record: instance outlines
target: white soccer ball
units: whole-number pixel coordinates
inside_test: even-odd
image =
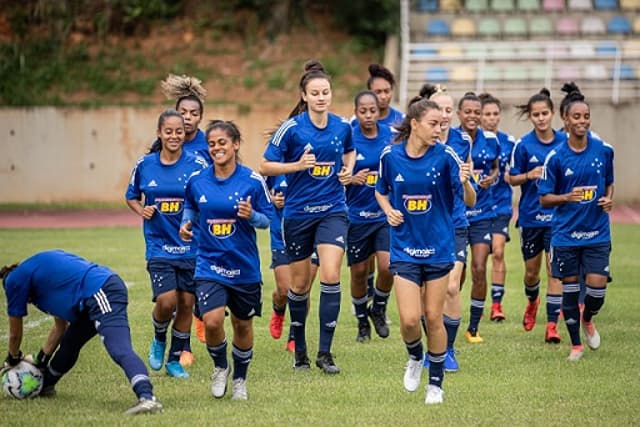
[[[11,368],[4,373],[2,377],[2,387],[5,394],[10,397],[18,399],[25,399],[37,396],[41,391],[43,384],[43,374],[36,366],[22,360],[19,364]]]

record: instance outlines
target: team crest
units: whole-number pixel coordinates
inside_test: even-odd
[[[482,178],[484,178],[483,172],[485,172],[481,169],[474,169],[473,172],[473,180],[477,183],[479,183]]]
[[[432,205],[431,200],[431,195],[403,195],[404,203],[405,210],[410,214],[415,215],[419,215],[423,214],[427,212],[431,209]]]
[[[183,210],[184,204],[184,198],[156,198],[155,203],[157,208],[160,213],[166,215],[174,215],[181,214]]]
[[[316,179],[326,179],[333,175],[335,167],[335,162],[317,162],[314,166],[308,169],[309,175]]]
[[[208,227],[210,234],[216,238],[221,239],[225,239],[231,236],[235,233],[236,229],[236,219],[209,219],[207,221]]]
[[[376,171],[372,171],[367,174],[365,184],[369,187],[375,187],[378,179],[378,172]]]
[[[597,186],[584,186],[580,187],[577,187],[578,191],[579,189],[581,193],[581,198],[580,203],[582,204],[586,204],[591,202],[597,198]]]

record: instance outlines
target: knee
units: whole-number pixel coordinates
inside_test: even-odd
[[[155,304],[155,309],[158,314],[170,315],[176,307],[176,301],[175,292],[168,292],[157,297]],[[164,320],[163,318],[159,320]]]
[[[441,327],[444,328],[443,320],[441,311],[435,312],[431,312],[427,311],[425,315],[426,326],[429,331],[436,330]]]
[[[472,275],[475,276],[482,276],[486,274],[486,262],[482,262],[479,260],[475,260],[472,264]],[[485,261],[487,260],[483,260],[481,261]]]
[[[251,332],[252,328],[252,324],[251,321],[236,321],[233,325],[234,332],[234,336],[239,337],[244,337],[248,336]]]
[[[207,330],[212,331],[216,331],[223,330],[224,324],[224,314],[221,316],[216,315],[212,313],[212,314],[204,316],[203,321]]]

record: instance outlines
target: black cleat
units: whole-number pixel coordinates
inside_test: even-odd
[[[294,370],[309,370],[310,368],[310,361],[307,355],[306,349],[302,351],[295,351],[294,358],[294,362],[293,366]]]
[[[389,335],[389,328],[386,322],[386,316],[384,310],[380,310],[374,311],[369,308],[368,313],[373,323],[376,332],[379,337],[383,338],[387,338]]]
[[[366,342],[370,341],[371,337],[371,327],[368,320],[365,317],[364,321],[359,321],[358,324],[358,333],[356,339],[357,342]]]
[[[43,386],[43,387],[40,392],[37,396],[46,398],[50,397],[54,397],[56,394],[55,385],[50,385],[46,386]]]
[[[329,374],[331,375],[340,373],[340,369],[336,366],[333,360],[331,353],[327,352],[318,352],[316,362],[316,366],[321,369],[322,369],[325,374]]]

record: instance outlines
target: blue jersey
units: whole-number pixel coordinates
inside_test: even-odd
[[[472,144],[471,154],[474,169],[472,174],[474,182],[477,183],[490,174],[493,167],[493,163],[499,156],[499,143],[497,137],[493,132],[485,131],[478,127],[476,137]],[[482,188],[478,185],[476,188],[476,203],[474,207],[466,209],[467,220],[471,223],[483,220],[491,219],[496,216],[493,207],[495,203],[492,186],[486,189]]]
[[[519,175],[530,171],[539,166],[543,166],[545,159],[551,150],[560,144],[566,141],[566,132],[554,131],[554,140],[548,143],[542,143],[533,130],[521,137],[516,144],[513,151],[510,168],[511,175]],[[554,208],[544,208],[540,205],[538,191],[539,180],[527,181],[521,185],[521,193],[519,203],[517,226],[530,228],[551,227],[551,223],[553,216]]]
[[[198,129],[195,136],[192,140],[184,142],[183,146],[183,150],[201,157],[209,164],[211,163],[211,159],[208,148],[208,143],[206,140],[204,132]]]
[[[194,236],[199,241],[194,278],[211,279],[232,286],[261,282],[260,264],[255,231],[247,219],[238,218],[238,202],[250,196],[253,210],[271,217],[272,208],[268,190],[262,177],[248,167],[238,164],[233,174],[225,179],[215,178],[213,165],[192,176],[187,183],[185,202],[185,207],[198,214],[198,227],[194,227]]]
[[[150,220],[143,220],[143,230],[146,246],[146,259],[159,258],[180,259],[195,258],[196,246],[193,242],[187,243],[180,239],[179,230],[183,212],[185,189],[188,179],[193,173],[206,167],[206,163],[199,157],[184,151],[178,161],[170,165],[163,164],[160,159],[160,151],[141,156],[132,172],[130,182],[125,195],[127,200],[140,200],[143,194],[145,207],[155,205],[156,210]]]
[[[380,156],[383,150],[391,141],[393,137],[391,130],[388,126],[381,124],[377,124],[378,132],[375,138],[369,138],[362,134],[360,125],[353,129],[352,137],[355,150],[357,154],[353,174],[363,169],[369,169],[364,185],[351,185],[346,188],[346,198],[348,210],[348,215],[350,223],[381,222],[386,221],[386,217],[375,199],[375,188],[378,177],[378,169]]]
[[[392,107],[389,107],[389,113],[387,117],[379,119],[378,122],[386,125],[391,127],[393,126],[400,125],[404,119],[405,114],[398,110]]]
[[[329,112],[327,127],[317,128],[311,121],[306,111],[283,123],[273,135],[264,154],[266,161],[287,162],[297,162],[308,148],[316,157],[316,163],[314,167],[286,175],[288,192],[283,214],[284,218],[308,218],[321,217],[331,213],[346,212],[346,208],[344,187],[340,183],[337,176],[343,165],[342,160],[343,154],[353,151],[350,125],[338,116]]]
[[[462,198],[463,189],[459,177],[459,166],[454,154],[443,144],[437,144],[429,148],[421,158],[411,158],[406,153],[406,142],[385,148],[380,159],[379,176],[376,189],[380,194],[388,195],[390,204],[404,215],[404,223],[390,227],[390,260],[422,264],[453,263],[455,259],[454,250],[454,230],[452,216],[455,198]]]
[[[88,261],[78,256],[58,249],[38,253],[25,260],[5,278],[5,289],[8,315],[14,317],[23,317],[27,315],[27,304],[31,303],[44,312],[70,322],[76,321],[83,308],[83,301],[96,293],[109,278],[115,274],[112,270]]]
[[[457,128],[451,128],[447,138],[446,145],[454,151],[458,158],[459,162],[467,162],[471,149],[471,138],[467,133]],[[466,213],[467,207],[464,202],[464,198],[457,198],[454,203],[454,212],[453,214],[454,228],[465,228],[469,226],[469,223],[466,217]]]
[[[511,185],[504,179],[510,163],[515,141],[514,137],[498,130],[497,136],[500,145],[499,164],[499,174],[493,185],[494,207],[494,211],[497,215],[501,215],[505,214],[512,215],[513,211],[512,206],[512,197],[513,193]]]
[[[583,246],[610,242],[610,224],[609,215],[598,204],[598,199],[606,194],[606,187],[614,183],[613,159],[614,155],[613,147],[592,136],[587,136],[587,147],[582,152],[577,152],[570,148],[567,142],[560,144],[550,152],[545,163],[545,171],[538,188],[539,195],[552,194],[564,194],[569,193],[576,187],[580,188],[583,196],[581,202],[570,202],[562,204],[556,207],[552,222],[552,235],[551,242],[552,246]]]
[[[282,215],[283,209],[279,209],[273,206],[273,213],[271,217],[270,228],[270,244],[271,250],[276,250],[280,251],[285,250],[285,247],[282,234]],[[278,176],[270,177],[266,177],[266,184],[269,190],[273,191],[274,194],[281,193],[285,196],[285,202],[286,204],[287,188],[286,178],[282,175]]]

